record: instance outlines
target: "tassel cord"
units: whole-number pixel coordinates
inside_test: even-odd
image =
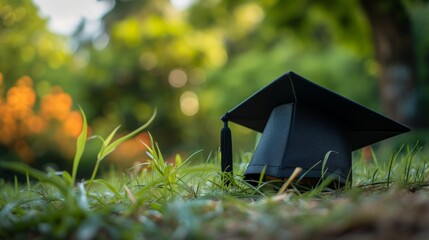
[[[228,118],[226,114],[223,118],[222,116],[222,121],[224,122],[224,126],[221,131],[221,168],[222,172],[228,172],[232,173],[233,172],[232,159],[232,146],[231,131],[228,126]]]

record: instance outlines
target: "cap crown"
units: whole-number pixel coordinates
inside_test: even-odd
[[[347,137],[342,125],[335,122],[322,112],[307,106],[296,103],[291,103],[277,106],[272,112],[264,130],[262,136],[245,173],[246,179],[259,179],[259,175],[265,167],[265,175],[277,178],[286,178],[290,176],[296,167],[300,167],[304,169],[306,178],[319,178],[323,175],[328,176],[334,176],[336,180],[344,184],[351,170],[351,152],[347,143]],[[326,164],[321,164],[327,155]]]
[[[308,106],[331,117],[332,121],[343,125],[347,136],[347,143],[352,151],[399,134],[410,131],[409,128],[397,122],[371,110],[351,100],[339,95],[304,78],[293,72],[288,72],[283,75],[257,92],[228,112],[228,120],[249,128],[259,132],[263,132],[273,109],[281,105],[289,103],[298,103],[303,106]]]

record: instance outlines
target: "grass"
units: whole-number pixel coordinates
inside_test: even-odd
[[[72,173],[50,169],[40,171],[21,163],[0,162],[0,167],[9,169],[26,176],[26,182],[7,182],[0,179],[0,239],[224,239],[288,239],[368,237],[377,238],[421,237],[429,233],[429,222],[428,167],[424,152],[419,146],[405,146],[393,153],[391,158],[386,161],[377,158],[373,152],[371,162],[357,158],[354,163],[352,187],[337,191],[326,191],[327,182],[321,182],[318,187],[306,192],[299,192],[291,182],[292,189],[277,191],[266,190],[272,184],[259,181],[258,188],[245,183],[239,175],[243,173],[247,160],[236,165],[237,175],[229,181],[224,181],[228,176],[221,175],[218,155],[209,156],[205,164],[191,164],[192,159],[201,155],[199,151],[185,159],[177,155],[173,163],[166,161],[154,140],[148,147],[149,162],[133,167],[121,174],[111,171],[96,179],[98,168],[103,159],[121,143],[143,130],[154,119],[154,114],[147,124],[126,136],[113,141],[117,128],[105,139],[99,136],[91,138],[101,140],[103,144],[97,156],[97,163],[89,180],[76,180],[77,173],[86,141],[86,121],[84,117],[84,129],[77,140],[77,149],[73,164]],[[248,159],[248,155],[243,155],[243,159]]]

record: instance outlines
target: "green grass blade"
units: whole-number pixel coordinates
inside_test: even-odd
[[[106,140],[103,141],[103,145],[107,146],[110,143],[114,136],[121,126],[122,125],[120,125],[116,127],[106,139]]]
[[[130,133],[116,140],[110,144],[105,146],[107,147],[102,152],[100,155],[100,159],[103,159],[109,154],[115,150],[117,146],[126,141],[137,135],[139,133],[148,127],[153,121],[156,115],[157,111],[155,110],[153,114],[149,120],[143,125],[137,129]],[[113,136],[109,136],[109,138],[105,140],[107,141],[110,140]],[[111,133],[115,133],[117,131],[115,131]]]
[[[72,173],[72,185],[74,185],[76,180],[76,176],[79,164],[80,161],[85,148],[85,146],[87,135],[87,120],[84,112],[81,107],[79,107],[82,115],[83,120],[82,125],[82,130],[80,134],[77,139],[76,146],[76,150],[73,162]]]
[[[104,138],[98,135],[94,135],[90,137],[86,140],[88,140],[99,139],[103,144],[105,142]]]
[[[265,165],[262,170],[258,181],[257,186],[260,187],[264,179],[267,166],[268,165]]]
[[[98,183],[105,186],[107,188],[120,200],[124,200],[120,193],[110,182],[103,179],[97,179],[93,181],[96,183]]]
[[[402,150],[404,146],[403,144],[400,149],[395,153],[392,156],[390,160],[388,170],[387,177],[386,188],[390,188],[389,187],[391,183],[391,179],[393,171],[393,161],[394,163]]]
[[[26,177],[27,189],[31,189],[31,185],[29,175],[27,171],[25,175],[27,176]]]
[[[372,176],[372,178],[371,183],[375,183],[376,181],[376,177],[379,170],[379,168],[377,168],[374,172]]]
[[[106,142],[110,142],[113,137],[118,129],[120,128],[118,127],[116,128],[103,143],[100,151],[98,154],[97,160],[95,166],[88,184],[88,192],[91,187],[99,168],[99,166],[102,160],[109,154],[115,150],[117,146],[126,141],[130,139],[139,133],[146,128],[152,123],[155,118],[157,112],[155,108],[155,110],[153,114],[149,120],[143,125],[137,129],[130,133],[116,140],[112,143],[110,144],[106,144]]]
[[[322,162],[321,177],[322,180],[324,178],[326,173],[329,170],[326,167],[327,161],[328,163],[329,158],[332,153],[338,154],[338,152],[330,150],[326,153]]]

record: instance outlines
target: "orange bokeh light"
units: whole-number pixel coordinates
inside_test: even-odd
[[[71,137],[76,137],[81,133],[82,129],[82,116],[80,112],[74,111],[72,112],[70,112],[67,117],[64,121],[62,127],[63,125],[63,129],[66,134]]]
[[[72,97],[59,86],[53,86],[50,93],[39,98],[38,97],[33,87],[33,80],[29,77],[25,76],[16,81],[15,84],[6,90],[3,84],[3,76],[0,72],[0,89],[5,91],[5,97],[0,90],[0,143],[16,153],[22,161],[30,164],[35,162],[36,158],[36,150],[34,145],[32,145],[35,136],[43,136],[44,141],[46,141],[47,147],[52,149],[68,159],[72,159],[75,149],[76,137],[81,133],[83,117],[79,111],[72,111],[73,103]],[[118,146],[116,150],[109,156],[109,160],[120,166],[129,166],[134,161],[144,161],[148,158],[145,153],[147,149],[143,143],[150,144],[150,138],[148,133],[142,133],[134,138],[129,140]],[[50,147],[50,143],[56,143]],[[39,105],[39,109],[34,108]],[[92,131],[89,127],[88,132]]]
[[[53,87],[50,94],[42,97],[40,101],[40,109],[38,112],[34,111],[37,99],[37,95],[33,88],[33,82],[30,77],[24,76],[16,81],[16,83],[6,91],[6,96],[0,95],[0,144],[4,145],[15,151],[22,161],[29,163],[34,162],[34,152],[28,142],[28,138],[36,134],[43,134],[50,138],[55,138],[55,141],[60,141],[63,145],[67,143],[67,148],[74,149],[74,142],[70,140],[79,135],[82,127],[82,117],[80,113],[72,110],[72,99],[70,95],[64,92],[62,88],[57,86]],[[3,76],[0,72],[0,89],[4,89],[3,80]],[[60,124],[51,124],[53,119]]]
[[[70,95],[66,93],[64,93],[61,87],[57,86],[52,88],[51,94],[44,96],[41,101],[41,107],[40,111],[42,116],[48,119],[56,119],[60,121],[64,121],[68,116],[71,110],[72,106],[72,99]]]
[[[6,100],[6,105],[9,106],[15,119],[21,120],[28,117],[32,114],[32,109],[35,103],[36,99],[36,95],[32,87],[32,80],[28,77],[24,77],[19,79],[15,85],[8,90]]]

